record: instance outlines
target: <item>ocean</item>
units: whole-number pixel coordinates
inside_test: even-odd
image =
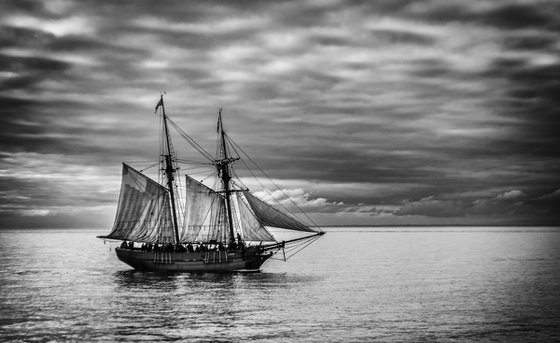
[[[0,230],[0,340],[20,342],[62,342],[66,341],[137,342],[179,341],[190,342],[536,342],[560,342],[560,227],[337,227],[325,229],[327,234],[286,262],[275,260],[269,262],[257,273],[207,274],[166,274],[135,271],[116,259],[114,250],[118,243],[106,243],[94,237],[109,230]]]

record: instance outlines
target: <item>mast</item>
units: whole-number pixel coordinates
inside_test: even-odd
[[[221,160],[216,161],[217,165],[216,165],[223,184],[224,190],[227,216],[230,235],[230,244],[235,242],[233,219],[230,198],[231,191],[229,183],[231,179],[229,164],[236,160],[235,158],[229,158],[227,152],[225,136],[225,133],[223,129],[222,118],[221,114],[222,110],[220,107],[218,118],[218,127],[221,140],[222,158]]]
[[[167,121],[167,117],[165,113],[165,109],[163,101],[163,95],[162,93],[159,104],[161,104],[163,116],[164,130],[166,141],[167,150],[167,154],[164,155],[165,159],[165,171],[167,178],[167,184],[170,194],[172,211],[174,231],[175,235],[176,244],[179,244],[179,238],[177,216],[176,205],[174,191],[174,187],[173,183],[175,170],[172,163],[172,157],[170,137],[168,127]]]

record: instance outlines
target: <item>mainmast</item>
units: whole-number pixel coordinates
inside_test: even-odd
[[[167,154],[164,155],[165,159],[165,171],[167,178],[167,183],[170,194],[172,211],[174,231],[175,235],[176,244],[179,244],[179,238],[176,205],[174,191],[174,183],[173,185],[175,170],[173,166],[171,144],[167,121],[167,117],[165,113],[165,109],[163,101],[163,93],[157,106],[161,105],[162,109],[163,117],[164,131],[166,140]]]
[[[221,141],[222,159],[215,162],[218,170],[219,177],[221,177],[224,189],[227,216],[230,235],[230,244],[235,242],[233,219],[230,199],[230,195],[232,192],[230,188],[230,183],[231,177],[229,164],[233,162],[239,158],[232,158],[228,157],[226,145],[225,133],[223,129],[222,118],[221,114],[222,110],[220,107],[218,118],[218,128],[220,136]]]

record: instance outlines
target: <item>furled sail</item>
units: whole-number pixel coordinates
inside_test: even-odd
[[[220,194],[188,176],[185,176],[186,195],[185,196],[185,218],[183,227],[180,233],[180,242],[208,242],[213,240],[224,243],[229,241],[229,231],[227,228],[227,223],[224,202],[224,197]]]
[[[262,226],[269,226],[298,231],[317,232],[299,221],[281,212],[265,202],[261,200],[247,191],[244,191],[243,193],[257,219]]]
[[[173,225],[172,221],[169,196],[167,189],[129,166],[123,162],[122,181],[116,217],[112,231],[104,238],[128,240],[137,242],[166,243],[174,243]]]

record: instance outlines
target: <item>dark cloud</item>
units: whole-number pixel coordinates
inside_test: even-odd
[[[24,57],[20,56],[16,57],[12,56],[0,55],[0,65],[2,66],[0,70],[18,73],[30,73],[55,74],[66,71],[71,66],[67,63],[46,57]]]
[[[435,41],[432,37],[412,32],[402,31],[383,29],[377,29],[372,31],[372,34],[376,37],[380,38],[390,43],[414,44],[423,45],[429,45],[434,43]]]
[[[532,3],[487,2],[482,6],[478,6],[474,3],[456,1],[444,2],[432,1],[428,2],[418,3],[402,8],[401,14],[422,20],[427,20],[439,23],[452,23],[473,24],[494,27],[501,29],[512,30],[532,29],[539,28],[548,30],[557,31],[560,27],[560,22],[557,13],[559,13],[560,7],[556,1],[536,1]]]
[[[560,9],[559,3],[549,2],[544,4],[540,4],[536,6],[532,4],[507,4],[491,10],[481,16],[480,21],[487,24],[507,29],[519,29],[544,27],[556,30],[560,28],[557,14]]]
[[[453,218],[460,217],[464,217],[466,214],[465,210],[466,206],[462,201],[438,200],[429,198],[414,202],[405,202],[403,206],[394,214],[398,216],[417,215],[436,217],[448,217]]]
[[[40,15],[44,13],[45,8],[43,3],[39,1],[31,0],[7,0],[2,2],[2,8],[5,12],[3,13],[12,13],[16,14],[23,13],[36,13]]]
[[[495,224],[508,225],[526,225],[530,223],[533,225],[549,225],[557,221],[551,207],[557,205],[558,197],[540,198],[538,199],[544,203],[536,204],[536,199],[531,199],[520,190],[510,190],[491,197],[481,198],[472,200],[466,199],[436,199],[432,196],[415,201],[407,201],[398,210],[393,213],[397,216],[428,216],[432,217],[453,218],[469,217],[476,222],[481,219]],[[508,218],[500,215],[504,213],[508,213]]]
[[[87,37],[75,36],[65,36],[53,39],[52,39],[45,45],[45,49],[55,52],[71,52],[92,53],[104,55],[117,55],[122,56],[125,58],[133,58],[138,55],[145,56],[146,54],[145,50],[120,47],[101,40],[93,39]]]
[[[21,89],[30,88],[39,82],[40,80],[35,77],[31,76],[20,76],[16,77],[13,77],[9,79],[5,80],[1,83],[0,84],[0,90],[5,89]]]
[[[50,41],[54,39],[54,35],[49,33],[32,29],[26,28],[22,28],[7,26],[0,26],[0,46],[5,47],[29,47],[40,46],[44,45]]]
[[[505,91],[508,95],[501,107],[500,114],[505,117],[516,118],[516,123],[511,125],[515,131],[510,140],[503,143],[504,152],[511,152],[529,157],[539,156],[558,159],[560,150],[560,143],[555,127],[560,127],[560,101],[557,95],[560,91],[558,80],[560,76],[560,63],[540,65],[534,65],[526,59],[510,59],[498,58],[493,63],[486,74],[492,77],[500,78],[505,81]]]
[[[426,78],[447,77],[451,79],[455,79],[460,80],[460,79],[468,76],[468,74],[457,70],[441,59],[432,58],[430,59],[420,59],[413,62],[416,67],[411,70],[411,75],[417,76],[422,78]]]
[[[518,33],[507,36],[502,40],[502,43],[506,49],[510,50],[509,49],[525,51],[557,51],[556,45],[558,41],[556,34],[549,34],[545,32],[539,31],[535,32]]]

